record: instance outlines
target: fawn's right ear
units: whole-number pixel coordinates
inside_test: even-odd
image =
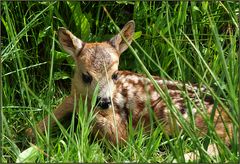
[[[62,27],[60,27],[58,31],[58,33],[59,41],[65,51],[71,55],[72,55],[72,56],[75,60],[76,58],[79,54],[82,48],[83,48],[84,42],[79,39],[75,36],[68,30]]]

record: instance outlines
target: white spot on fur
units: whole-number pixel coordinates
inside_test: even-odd
[[[192,108],[192,115],[195,115],[197,111],[197,109],[196,108]]]
[[[186,112],[182,115],[184,119],[187,119],[188,117],[188,113]]]
[[[134,97],[134,91],[133,93],[131,89],[130,88],[132,87],[128,87],[128,98],[133,99]]]
[[[167,85],[176,85],[176,82],[172,81],[165,80],[164,79],[163,84],[165,83]]]
[[[138,77],[133,75],[134,76],[130,76],[130,79],[134,81],[134,83],[138,83],[139,79]]]
[[[161,85],[162,83],[163,85],[163,80],[157,80],[157,83]]]
[[[126,78],[121,78],[121,83],[124,84],[125,84],[126,80]]]
[[[132,83],[127,83],[127,90],[131,92],[132,92],[133,87],[134,88]]]
[[[159,95],[157,91],[153,91],[153,94],[152,92],[151,97],[153,101],[157,100],[159,97]]]
[[[115,98],[115,102],[122,110],[124,107],[124,103],[125,105],[126,101],[122,94],[118,93],[117,93]]]
[[[172,90],[168,89],[168,93],[171,95],[173,95],[176,97],[178,97],[179,94],[183,92],[184,91],[178,90]],[[176,95],[173,94],[178,94]]]
[[[129,84],[128,83],[124,81],[123,86],[125,88],[127,88]]]

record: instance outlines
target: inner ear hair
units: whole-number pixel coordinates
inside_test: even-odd
[[[118,50],[120,54],[125,51],[128,47],[128,45],[122,37],[124,37],[127,41],[130,45],[131,44],[133,37],[135,29],[135,24],[133,20],[132,20],[128,22],[122,29],[119,34],[115,35],[110,41],[111,45],[117,49],[115,50]]]
[[[85,45],[83,41],[82,41],[71,33],[70,31],[62,27],[60,27],[58,31],[58,33],[59,41],[65,51],[71,55],[75,60],[77,56],[79,56],[80,53],[84,46]]]

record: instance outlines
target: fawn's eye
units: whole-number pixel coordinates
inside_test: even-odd
[[[88,83],[90,84],[92,80],[92,76],[87,72],[87,74],[82,73],[82,78],[83,82]]]
[[[112,76],[113,81],[114,80],[117,80],[118,78],[118,74],[116,73],[115,72]]]

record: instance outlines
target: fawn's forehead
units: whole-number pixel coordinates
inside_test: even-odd
[[[78,59],[81,64],[85,69],[96,72],[97,74],[98,72],[100,73],[110,69],[117,69],[118,67],[119,59],[119,55],[116,49],[106,42],[101,42],[103,43],[85,43],[85,45],[83,49],[80,54]]]

